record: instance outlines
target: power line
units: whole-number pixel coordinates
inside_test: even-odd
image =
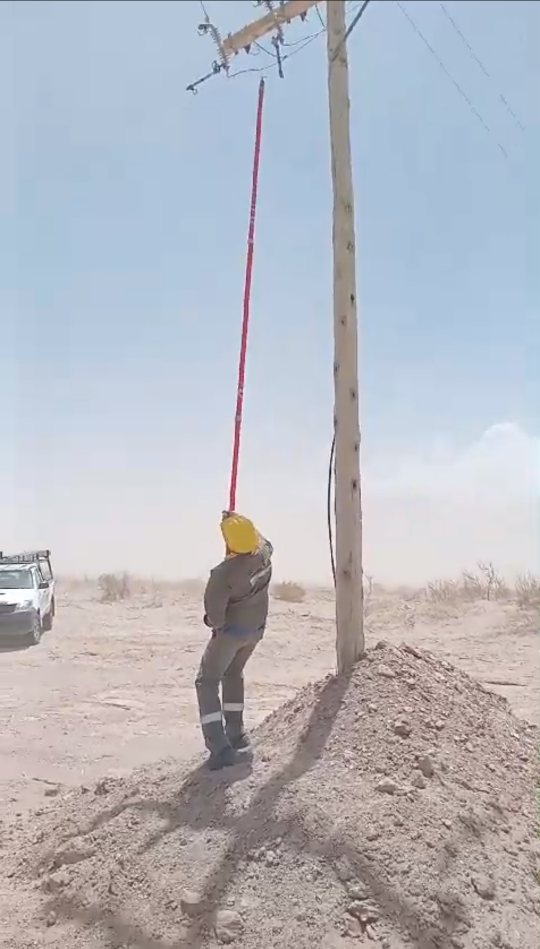
[[[326,31],[326,27],[307,37],[302,41],[298,41],[299,46],[295,44],[291,52],[287,53],[281,57],[281,63],[283,63],[304,50],[309,45]],[[229,78],[234,78],[249,73],[258,73],[265,72],[270,69],[278,67],[279,63],[273,53],[268,54],[273,57],[273,61],[266,66],[258,67],[249,67],[235,71],[234,73],[229,73]],[[289,44],[283,44],[286,46]]]
[[[323,20],[322,29],[318,30],[314,33],[303,37],[295,41],[289,43],[284,41],[281,45],[285,48],[290,49],[303,45],[309,40],[316,38],[326,31],[326,27]]]
[[[472,57],[488,80],[494,84],[493,79],[483,62],[477,55],[473,48],[452,16],[449,12],[444,3],[440,1],[439,5],[454,30],[460,38]],[[498,98],[503,104],[517,126],[523,131],[525,131],[525,127],[520,120],[501,91],[497,91]]]
[[[332,60],[336,59],[341,49],[348,39],[357,25],[369,4],[370,0],[364,0],[355,16],[354,17],[346,31],[344,36],[334,51]]]
[[[255,41],[253,45],[257,50],[264,53],[268,56],[274,59],[276,58],[275,53],[265,47],[261,42]],[[252,49],[251,55],[258,55]]]
[[[395,0],[397,5],[415,32],[425,45],[435,59],[441,69],[454,86],[460,95],[464,100],[472,113],[489,135],[493,136],[499,149],[505,158],[508,159],[508,155],[502,144],[496,139],[492,130],[459,83],[450,72],[436,51],[399,0]]]
[[[308,37],[295,49],[290,53],[288,53],[283,59],[288,59],[300,52],[309,45],[316,39],[320,37],[326,31],[326,27]]]

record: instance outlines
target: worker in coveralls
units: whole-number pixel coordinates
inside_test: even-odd
[[[251,520],[238,514],[225,512],[220,526],[226,547],[226,557],[211,572],[204,595],[204,622],[212,631],[212,636],[204,652],[196,681],[201,725],[205,743],[210,755],[208,764],[212,771],[235,764],[249,747],[249,740],[244,729],[244,668],[264,634],[269,606],[269,588],[272,571],[271,559],[273,551],[272,545],[259,534]],[[223,706],[220,701],[220,685],[222,690]]]

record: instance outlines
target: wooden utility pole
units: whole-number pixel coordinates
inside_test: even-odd
[[[337,663],[339,672],[348,672],[364,652],[363,610],[362,545],[358,354],[354,202],[350,138],[350,113],[345,0],[326,0],[329,104],[333,205],[334,355],[334,376],[335,398],[334,418],[336,445],[335,457],[336,571],[336,589]],[[282,30],[284,25],[316,5],[317,0],[289,0],[220,42],[220,52],[223,62],[228,64],[232,57],[269,33]]]
[[[337,656],[338,671],[347,671],[364,652],[363,614],[362,541],[357,310],[354,199],[350,137],[350,110],[345,5],[345,0],[327,0],[327,37],[330,134],[333,193],[333,239],[335,435],[336,593]]]

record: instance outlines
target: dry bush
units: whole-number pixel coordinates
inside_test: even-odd
[[[373,605],[373,576],[363,573],[363,614],[365,619],[371,614]]]
[[[120,574],[103,574],[92,583],[99,588],[101,601],[108,603],[129,599],[136,599],[141,601],[141,606],[147,608],[152,605],[161,606],[166,602],[176,602],[183,597],[200,598],[205,590],[205,583],[199,579],[176,580],[139,576],[125,572]]]
[[[536,608],[540,607],[540,578],[530,573],[526,573],[518,576],[515,583],[515,592],[518,605],[523,608],[528,608],[532,607]]]
[[[427,584],[426,591],[427,598],[433,602],[451,602],[457,599],[459,590],[459,586],[455,581],[438,579]]]
[[[481,585],[484,592],[484,598],[488,600],[495,599],[499,599],[508,596],[509,592],[508,588],[504,580],[497,572],[492,562],[479,562],[478,565],[482,580]]]
[[[127,599],[131,596],[130,576],[126,573],[122,574],[102,574],[98,579],[98,585],[101,595],[101,602],[107,603],[111,603]]]
[[[305,599],[306,593],[305,589],[299,584],[294,582],[286,581],[274,585],[273,590],[273,595],[276,599],[291,603],[300,603]]]
[[[459,580],[435,580],[428,584],[426,590],[427,598],[433,602],[451,602],[501,599],[509,596],[510,592],[504,580],[498,573],[492,562],[478,562],[477,567],[477,572],[463,571]]]
[[[480,576],[469,571],[463,571],[460,584],[461,592],[464,599],[471,600],[483,599],[484,597],[483,585]]]
[[[412,599],[402,600],[401,607],[401,614],[404,625],[411,629],[415,628],[416,622],[416,604]]]

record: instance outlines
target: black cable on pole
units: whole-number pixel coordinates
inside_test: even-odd
[[[346,31],[344,39],[346,41],[349,37],[355,28],[360,19],[365,11],[370,1],[371,0],[364,0],[364,1],[360,9],[351,22],[349,26]]]
[[[364,0],[359,10],[352,20],[343,37],[333,52],[332,61],[334,61],[342,48],[355,28],[366,9],[369,4],[370,0]]]
[[[327,521],[329,545],[331,564],[334,586],[336,586],[336,570],[332,526],[332,483],[334,472],[334,466],[336,439],[335,428],[331,446],[328,472],[327,489]]]

